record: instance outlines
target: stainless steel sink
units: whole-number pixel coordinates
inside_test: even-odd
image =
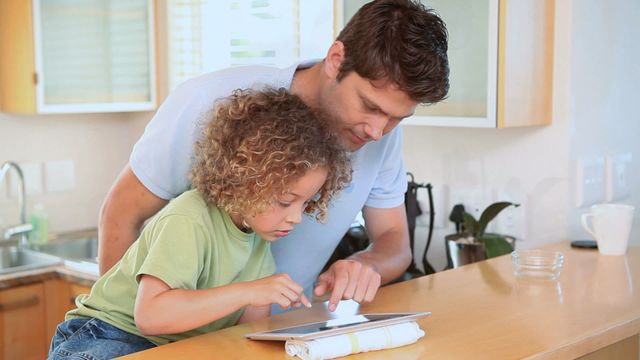
[[[97,238],[91,237],[84,238],[60,239],[42,245],[31,245],[27,248],[15,246],[8,246],[0,247],[0,275],[39,268],[49,266],[61,264],[73,269],[98,275],[98,267],[97,263],[98,249],[98,243]]]
[[[31,249],[65,259],[70,260],[77,260],[97,263],[98,249],[98,240],[95,238],[83,238],[79,239],[54,240],[47,244],[31,246]]]
[[[10,246],[6,247],[0,247],[0,274],[5,274],[33,269],[43,267],[55,265],[62,263],[61,259],[55,256],[50,255],[14,246]]]

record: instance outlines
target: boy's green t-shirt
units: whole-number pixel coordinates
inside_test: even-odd
[[[246,234],[235,226],[226,212],[214,206],[208,206],[197,190],[190,190],[172,201],[146,225],[139,238],[128,250],[120,261],[93,285],[90,295],[82,295],[75,300],[78,308],[67,313],[66,319],[78,317],[94,317],[130,333],[145,337],[155,344],[160,345],[235,325],[242,313],[240,310],[204,326],[183,333],[157,336],[143,336],[136,327],[133,314],[140,276],[144,274],[155,276],[173,288],[188,289],[206,289],[243,281],[249,281],[272,275],[275,271],[275,265],[270,249],[270,244],[255,234]],[[212,308],[217,305],[212,301]]]

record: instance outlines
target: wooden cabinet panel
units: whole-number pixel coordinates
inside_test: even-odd
[[[35,56],[33,46],[24,45],[33,43],[33,36],[32,7],[31,1],[0,1],[0,109],[12,110],[18,112],[27,112],[32,111],[36,108],[35,89]],[[5,87],[1,84],[11,84]]]
[[[43,283],[22,286],[0,291],[0,359],[42,359],[46,357],[49,341],[45,328],[45,314],[44,287]]]
[[[71,309],[70,292],[70,284],[61,279],[54,279],[45,282],[46,310],[46,318],[45,322],[47,338],[51,339],[55,333],[56,326],[63,321],[66,312]]]
[[[65,315],[68,311],[75,308],[75,300],[78,295],[83,294],[88,294],[91,288],[71,283],[61,279],[53,279],[45,282],[44,286],[45,290],[46,306],[46,318],[45,322],[47,338],[51,339],[55,333],[57,325],[64,321]]]

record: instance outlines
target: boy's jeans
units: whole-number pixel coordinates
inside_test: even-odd
[[[142,337],[126,332],[95,318],[73,318],[58,325],[50,347],[48,360],[69,359],[96,360],[109,359],[155,347],[153,343]]]

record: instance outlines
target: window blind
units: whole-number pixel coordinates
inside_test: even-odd
[[[150,90],[150,82],[148,34],[148,15],[147,0],[40,0],[40,13],[39,24],[41,37],[40,44],[42,55],[44,94],[45,105],[149,101],[151,97]]]
[[[171,89],[187,79],[203,73],[235,66],[262,65],[285,67],[303,59],[323,58],[333,39],[333,0],[168,0],[167,7],[169,46],[169,85]]]

